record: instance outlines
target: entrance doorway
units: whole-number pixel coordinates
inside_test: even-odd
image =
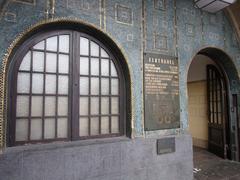
[[[189,123],[189,127],[193,140],[193,146],[200,147],[206,149],[210,152],[215,154],[220,157],[227,159],[232,159],[231,155],[230,122],[230,111],[229,102],[230,104],[229,93],[228,91],[229,87],[228,80],[223,68],[215,59],[213,59],[206,54],[199,53],[193,59],[188,72],[188,78],[187,82],[188,92],[188,101]]]

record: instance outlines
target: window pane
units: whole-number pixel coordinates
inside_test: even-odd
[[[68,130],[67,118],[60,118],[58,119],[57,128],[57,137],[60,138],[67,138],[67,131],[68,133],[67,128]]]
[[[30,65],[31,57],[31,53],[29,50],[28,52],[23,59],[20,66],[19,70],[23,70],[30,71]]]
[[[109,57],[107,53],[104,49],[101,48],[101,57],[108,58]]]
[[[57,51],[57,36],[53,36],[55,37],[48,38],[46,42],[46,49],[50,51]]]
[[[91,78],[91,94],[94,95],[98,95],[99,93],[99,78]]]
[[[91,118],[91,135],[98,135],[99,133],[99,118],[97,117],[95,118]]]
[[[80,60],[80,75],[88,75],[89,73],[89,58],[81,57]]]
[[[119,117],[117,116],[113,116],[115,117],[111,117],[112,123],[111,122],[111,127],[112,133],[119,133]]]
[[[32,104],[31,112],[31,116],[42,116],[42,98],[43,100],[42,96],[32,96],[32,102],[31,106]]]
[[[45,118],[44,125],[44,138],[47,139],[51,139],[55,138],[55,119],[53,118],[47,118],[46,120]]]
[[[33,54],[33,71],[42,72],[43,72],[44,68],[44,53],[42,52],[38,52],[34,51],[32,52]]]
[[[66,55],[59,54],[59,68],[58,66],[59,70],[59,73],[69,73],[69,57],[70,56]]]
[[[58,97],[58,115],[61,116],[59,115],[63,115],[67,116],[68,114],[68,98],[66,97]]]
[[[101,117],[101,134],[108,134],[109,132],[109,117]]]
[[[30,91],[29,92],[30,86],[30,74],[28,73],[20,73],[19,71],[17,81],[17,92],[20,93],[29,93]]]
[[[107,78],[102,78],[101,81],[101,94],[104,95],[108,95],[109,93],[109,79]]]
[[[91,44],[91,56],[99,56],[99,46],[94,42],[92,40],[90,46]]]
[[[40,50],[44,50],[44,43],[45,45],[44,40],[36,44],[33,48],[36,49]]]
[[[99,75],[99,59],[97,58],[91,58],[91,75]]]
[[[80,37],[80,55],[89,55],[89,43],[88,39],[84,38],[85,37]]]
[[[108,97],[105,97],[101,98],[101,114],[109,114],[109,98]]]
[[[42,119],[31,119],[31,128],[30,139],[33,140],[38,140],[42,139]]]
[[[80,97],[79,100],[79,114],[82,115],[88,115],[88,97]]]
[[[16,122],[16,132],[15,137],[16,141],[24,141],[28,140],[28,119],[17,119]]]
[[[45,116],[55,116],[55,111],[56,101],[56,97],[54,96],[49,96],[51,97],[46,96],[45,99]]]
[[[52,72],[56,73],[56,67],[57,57],[55,53],[46,53],[46,72]]]
[[[111,60],[111,76],[117,77],[117,73],[116,68],[113,62]]]
[[[59,75],[58,78],[58,94],[68,94],[68,76],[63,76]]]
[[[80,89],[79,87],[80,93],[79,91],[80,95],[85,95],[89,94],[89,78],[85,77],[80,77],[80,82],[79,83]]]
[[[114,95],[118,95],[119,94],[119,90],[118,79],[111,79],[111,91],[112,93],[110,94]]]
[[[109,74],[109,60],[103,59],[101,59],[101,75],[106,76],[110,75]]]
[[[68,53],[69,51],[69,35],[60,35],[59,38],[59,52],[61,52]]]
[[[29,96],[22,96],[18,95],[17,97],[17,101],[16,114],[17,117],[24,117],[29,116]]]
[[[41,93],[42,95],[43,91],[43,74],[39,74],[33,73],[32,76],[32,93]]]
[[[114,97],[110,99],[112,100],[111,103],[111,113],[114,114],[118,114],[119,112],[119,102],[117,97]]]
[[[95,115],[99,114],[99,98],[97,97],[92,97],[91,100],[91,115]]]
[[[48,94],[55,94],[56,92],[56,75],[46,75],[46,80],[45,84],[46,82],[45,87],[45,92]]]
[[[84,118],[83,117],[79,118],[79,136],[88,136],[89,135],[88,128],[89,130],[89,125],[88,118]]]

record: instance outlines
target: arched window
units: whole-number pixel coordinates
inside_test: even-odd
[[[10,82],[10,114],[9,135],[10,145],[17,145],[29,143],[45,142],[61,140],[74,140],[100,137],[119,136],[124,134],[125,130],[124,126],[125,118],[125,87],[123,73],[119,63],[113,55],[103,44],[93,37],[81,32],[64,30],[53,31],[35,36],[23,44],[21,48],[15,53]]]

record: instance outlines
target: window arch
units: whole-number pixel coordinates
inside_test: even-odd
[[[97,39],[85,33],[72,30],[59,30],[57,31],[51,31],[34,36],[29,40],[24,43],[14,56],[12,71],[10,79],[10,106],[9,141],[10,145],[15,145],[63,140],[73,140],[102,137],[117,136],[125,134],[125,124],[126,104],[125,95],[126,91],[124,74],[120,64],[112,53]]]

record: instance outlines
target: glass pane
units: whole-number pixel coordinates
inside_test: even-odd
[[[116,68],[113,62],[111,60],[111,76],[117,77],[117,73]]]
[[[88,115],[88,97],[80,97],[79,100],[79,114],[82,115]]]
[[[117,116],[113,116],[112,118],[111,116],[111,121],[112,119],[111,124],[111,132],[114,133],[119,133],[119,117]]]
[[[88,136],[89,135],[88,128],[89,130],[89,125],[88,118],[81,118],[83,117],[79,118],[79,136]]]
[[[101,59],[101,75],[106,76],[110,75],[109,74],[109,60],[103,59]]]
[[[33,71],[42,72],[44,71],[44,53],[42,52],[38,52],[34,51],[32,52],[33,54]]]
[[[17,119],[16,122],[16,132],[15,137],[16,141],[27,141],[28,139],[28,119]]]
[[[50,51],[57,51],[57,36],[53,36],[55,37],[48,38],[46,42],[46,49]]]
[[[44,138],[47,139],[51,139],[55,138],[55,119],[53,118],[47,118],[46,120],[45,118],[44,125]]]
[[[114,114],[118,114],[119,112],[119,102],[117,97],[114,97],[110,99],[112,100],[111,103],[111,113]]]
[[[98,135],[99,133],[99,118],[97,117],[93,117],[95,118],[91,118],[91,135]]]
[[[23,70],[30,71],[31,53],[29,50],[28,52],[23,59],[20,66],[19,70]]]
[[[89,73],[89,58],[81,57],[80,60],[80,75],[88,75]]]
[[[99,75],[99,59],[97,58],[91,58],[91,75]]]
[[[90,46],[91,44],[91,56],[98,56],[99,58],[99,47],[95,42],[91,41]]]
[[[104,49],[101,48],[101,57],[108,58],[109,57],[107,53]]]
[[[59,70],[58,69],[59,73],[69,73],[69,57],[70,56],[66,55],[59,54],[59,68],[58,66]]]
[[[45,87],[45,92],[48,94],[55,94],[56,92],[56,75],[46,75],[46,80],[45,84],[46,82]]]
[[[58,78],[58,94],[68,94],[68,76],[63,76],[59,75]]]
[[[80,37],[80,55],[89,55],[89,43],[88,39],[84,38],[85,37]]]
[[[55,116],[55,111],[56,101],[56,97],[54,96],[49,96],[51,97],[45,96],[45,116]]]
[[[30,88],[30,73],[20,73],[19,71],[17,81],[17,92],[20,93],[29,93],[30,91],[29,92]]]
[[[109,114],[109,98],[108,97],[105,97],[101,98],[101,114]]]
[[[38,43],[34,46],[33,47],[34,49],[43,50],[44,50],[44,43],[45,45],[44,41],[44,40]]]
[[[118,95],[119,94],[119,90],[118,79],[111,79],[111,89],[112,95]]]
[[[92,97],[91,100],[91,115],[95,115],[99,114],[99,98],[97,97]]]
[[[32,96],[32,102],[31,106],[32,104],[31,111],[31,116],[42,116],[42,100],[43,100],[42,96]]]
[[[109,117],[101,117],[101,134],[108,134],[109,132]]]
[[[57,55],[54,53],[46,53],[46,72],[52,72],[56,73],[56,69]]]
[[[57,128],[57,137],[60,138],[67,138],[67,131],[68,127],[67,122],[67,118],[60,118],[58,119]]]
[[[68,114],[68,97],[58,97],[58,115],[61,116],[59,115],[63,115],[67,116]]]
[[[89,94],[89,78],[85,77],[80,77],[80,83],[79,81],[80,90],[79,88],[80,92],[78,92],[82,95],[85,95]]]
[[[69,35],[60,35],[59,38],[59,52],[61,52],[68,53],[69,51]]]
[[[101,94],[104,95],[108,95],[109,93],[109,79],[107,78],[101,78]]]
[[[18,95],[17,97],[17,101],[16,114],[17,117],[24,117],[29,116],[29,97],[27,96],[22,96]]]
[[[38,140],[42,139],[42,119],[31,119],[31,128],[30,139],[33,140]]]
[[[98,95],[99,93],[99,78],[91,78],[91,94],[94,95]]]
[[[43,91],[43,74],[39,74],[33,73],[32,76],[32,93],[41,93],[42,95]]]

